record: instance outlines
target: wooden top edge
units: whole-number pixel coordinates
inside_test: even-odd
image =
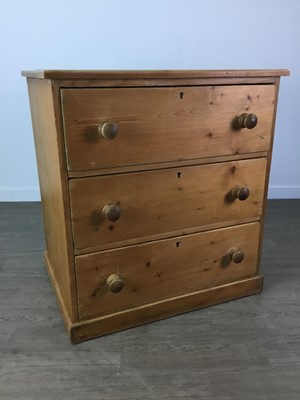
[[[22,71],[21,75],[28,78],[45,79],[150,79],[203,78],[221,78],[228,77],[232,78],[241,77],[267,77],[288,76],[290,75],[290,71],[286,69],[250,69],[248,70],[126,70],[46,70],[40,70]]]

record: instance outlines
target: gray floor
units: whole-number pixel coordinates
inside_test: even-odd
[[[261,399],[300,400],[300,200],[294,201],[269,201],[262,264],[262,270],[265,276],[265,286],[262,294],[201,310],[93,340],[74,346],[70,344],[42,261],[43,241],[43,231],[41,221],[41,208],[39,203],[0,203],[0,399],[45,400],[52,399],[79,400],[190,399],[257,400]]]

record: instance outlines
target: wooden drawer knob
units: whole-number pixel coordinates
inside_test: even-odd
[[[242,113],[238,118],[238,124],[240,128],[243,128],[252,129],[257,125],[258,119],[256,115],[254,114]]]
[[[106,279],[106,283],[109,289],[112,293],[118,293],[123,289],[124,285],[124,280],[121,275],[117,274],[112,274]]]
[[[115,122],[106,122],[98,126],[98,130],[99,134],[103,136],[106,139],[111,140],[116,138],[118,134],[118,124]]]
[[[116,221],[120,218],[121,214],[121,209],[115,204],[108,204],[103,207],[102,212],[106,219],[109,221],[115,222]]]
[[[249,196],[250,195],[250,191],[248,187],[236,186],[231,191],[231,195],[232,193],[233,198],[236,198],[242,201],[246,200]]]
[[[242,262],[244,258],[244,254],[242,250],[235,248],[231,248],[226,254],[227,258],[235,263],[240,263]]]

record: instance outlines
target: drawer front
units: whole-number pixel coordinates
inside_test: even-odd
[[[139,238],[148,240],[149,236],[172,232],[176,234],[183,234],[185,229],[230,221],[237,223],[241,219],[261,216],[266,168],[266,159],[245,160],[180,168],[175,168],[153,171],[76,179],[70,180],[70,193],[74,243],[76,249],[89,248],[113,243],[121,246],[123,241]],[[250,192],[249,197],[243,201],[233,197],[231,193],[238,186],[248,188]],[[107,213],[109,207],[111,214]],[[113,221],[117,216],[119,220]]]
[[[259,222],[235,227],[226,228],[134,246],[75,257],[77,280],[79,314],[81,318],[87,318],[96,315],[102,315],[162,299],[234,281],[255,275],[257,263],[257,254],[259,238]],[[241,262],[236,263],[227,256],[230,249],[235,249],[229,254],[234,254],[233,260]],[[241,253],[244,257],[242,261]]]
[[[175,87],[165,88],[61,89],[68,168],[72,171],[135,165],[169,161],[185,160],[206,157],[248,153],[269,150],[275,95],[274,85],[242,85],[237,86]],[[259,119],[254,129],[234,129],[233,123],[237,117],[244,113],[255,113]],[[106,121],[118,124],[110,128],[110,135],[117,135],[113,140],[105,139],[98,130]]]

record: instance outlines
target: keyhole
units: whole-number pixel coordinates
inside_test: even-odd
[[[184,93],[185,92],[180,92],[179,97],[180,95],[180,99],[183,99]]]
[[[181,242],[176,242],[176,247],[180,247],[181,246]]]
[[[177,172],[177,177],[180,178],[182,173],[181,172]]]

